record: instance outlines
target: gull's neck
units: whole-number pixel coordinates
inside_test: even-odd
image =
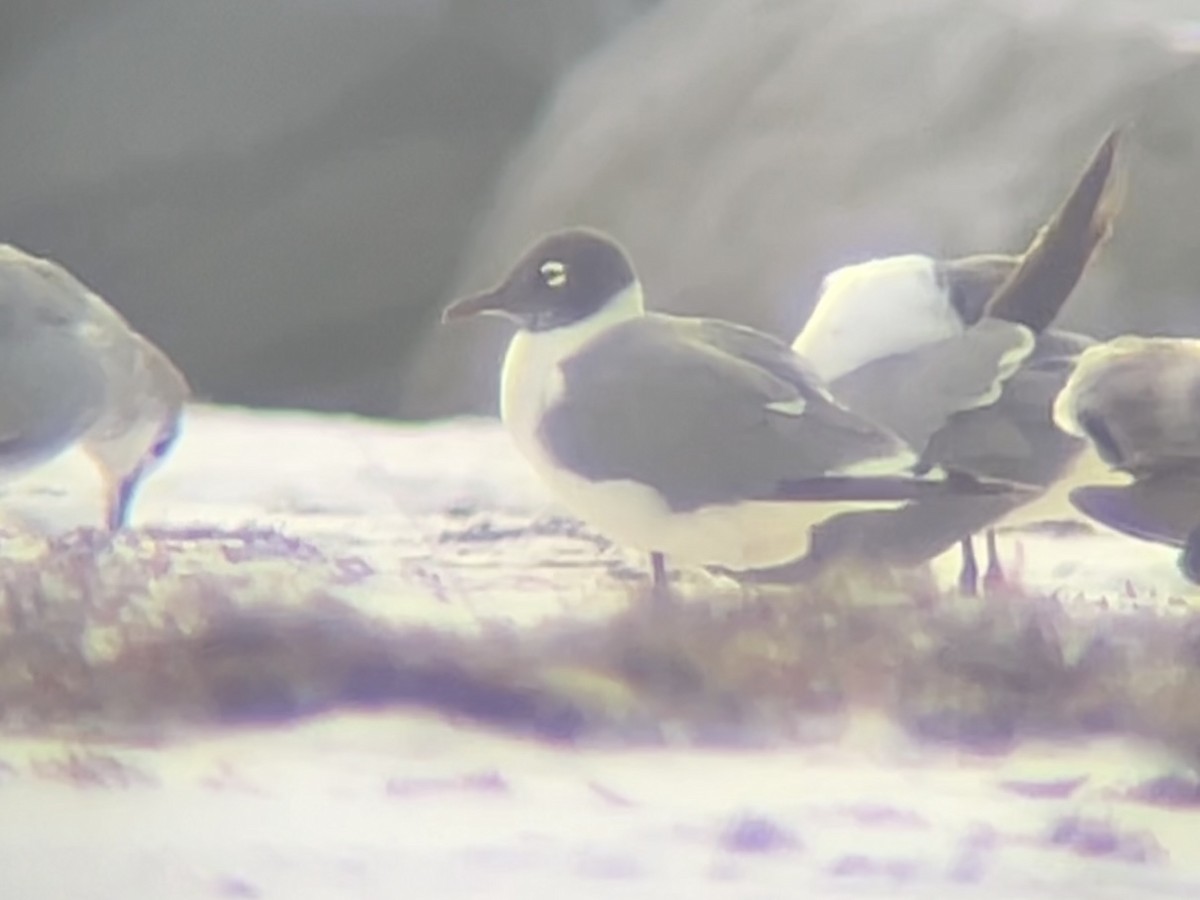
[[[521,331],[514,337],[513,345],[537,346],[539,353],[551,356],[558,360],[573,354],[589,342],[616,326],[645,314],[643,293],[640,283],[635,280],[594,313],[570,324],[538,332]]]
[[[635,280],[590,316],[565,326],[537,332],[522,330],[515,335],[508,348],[501,375],[501,414],[506,423],[529,412],[529,403],[540,409],[557,391],[561,378],[558,372],[559,364],[614,327],[645,315],[643,292],[640,283]]]

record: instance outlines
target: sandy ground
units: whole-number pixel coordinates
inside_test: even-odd
[[[165,751],[13,743],[5,747],[4,811],[0,816],[5,897],[195,897],[530,897],[541,892],[574,897],[634,896],[827,897],[1194,897],[1200,889],[1200,856],[1195,849],[1195,811],[1157,808],[1128,799],[1124,792],[1151,768],[1146,757],[1119,743],[1076,747],[1034,746],[1000,759],[922,752],[869,725],[847,745],[766,753],[559,751],[419,717],[334,718],[291,729],[204,739]]]
[[[918,746],[867,713],[840,740],[750,752],[557,746],[521,740],[425,713],[335,714],[277,728],[199,732],[154,746],[9,736],[0,749],[0,896],[40,898],[219,897],[527,897],[543,891],[560,896],[813,897],[1200,897],[1200,851],[1194,839],[1200,793],[1163,752],[1122,740],[1023,744],[1007,754],[982,755]],[[146,487],[127,546],[156,531],[177,543],[180,559],[201,572],[237,551],[219,527],[286,528],[332,594],[398,621],[469,630],[489,620],[525,626],[557,615],[604,616],[621,607],[640,562],[565,524],[493,423],[470,421],[421,428],[197,406],[190,414],[177,453]],[[1009,536],[1004,547],[1023,558],[1022,579],[1034,590],[1056,591],[1083,614],[1102,614],[1114,605],[1179,606],[1194,595],[1175,571],[1173,552],[1106,535],[1059,537],[1047,532]],[[8,488],[9,556],[35,555],[46,533],[95,522],[86,461],[69,456]],[[287,584],[289,560],[283,552],[275,564],[260,554],[249,579],[266,586]],[[954,559],[938,564],[941,577],[953,578]]]
[[[447,625],[494,616],[525,622],[556,613],[601,614],[626,601],[625,586],[647,569],[642,555],[624,552],[570,521],[528,470],[494,420],[469,418],[433,425],[390,425],[367,419],[197,406],[191,410],[170,462],[145,483],[130,523],[137,529],[175,529],[184,535],[194,526],[271,528],[285,524],[289,534],[318,542],[326,556],[361,557],[371,570],[339,593],[371,606],[392,589],[403,588],[407,603],[381,607],[388,615],[432,617]],[[1050,528],[1000,535],[1003,558],[1018,562],[1022,584],[1035,591],[1058,592],[1084,602],[1139,597],[1158,602],[1200,595],[1176,570],[1176,551],[1109,533],[1081,534]],[[38,546],[31,536],[98,524],[100,513],[94,473],[85,457],[73,452],[3,487],[4,515],[23,532],[10,535],[11,553]],[[957,550],[933,563],[939,583],[950,586],[958,570]],[[497,577],[520,594],[519,601],[508,593],[499,609],[479,600],[496,593]],[[720,589],[726,579],[684,571],[683,581]],[[513,554],[503,538],[521,536],[521,554]]]

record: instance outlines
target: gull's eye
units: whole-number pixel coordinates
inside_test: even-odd
[[[549,287],[556,288],[563,286],[567,280],[567,270],[564,264],[556,260],[548,260],[541,265],[539,269],[539,273],[544,283]]]

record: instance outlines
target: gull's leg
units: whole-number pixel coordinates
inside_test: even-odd
[[[117,483],[110,491],[110,495],[107,499],[106,528],[111,533],[121,530],[127,526],[132,505],[134,492],[137,486],[137,480],[134,476]]]
[[[986,533],[987,566],[983,580],[984,589],[985,593],[1006,588],[1010,585],[1009,581],[1000,562],[995,529],[989,528]]]
[[[653,552],[649,555],[651,560],[653,593],[657,598],[664,599],[670,596],[669,581],[664,554],[657,552]]]
[[[958,580],[958,587],[961,594],[965,596],[973,597],[977,596],[978,566],[973,543],[973,536],[967,535],[960,543],[962,559],[962,563]]]
[[[1200,584],[1200,526],[1196,526],[1188,535],[1184,546],[1179,555],[1178,564],[1183,575],[1192,583]]]

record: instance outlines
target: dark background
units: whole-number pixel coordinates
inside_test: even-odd
[[[1131,330],[1200,335],[1200,18],[1189,0],[396,0],[3,0],[0,4],[0,239],[64,263],[169,352],[207,399],[420,417],[491,409],[503,327],[436,328],[437,309],[449,296],[487,283],[540,230],[576,222],[609,228],[631,248],[657,307],[725,315],[790,336],[803,320],[822,270],[869,255],[915,251],[947,254],[1019,249],[1060,198],[1110,124],[1130,121],[1128,202],[1113,243],[1068,309],[1067,323],[1105,335]]]

